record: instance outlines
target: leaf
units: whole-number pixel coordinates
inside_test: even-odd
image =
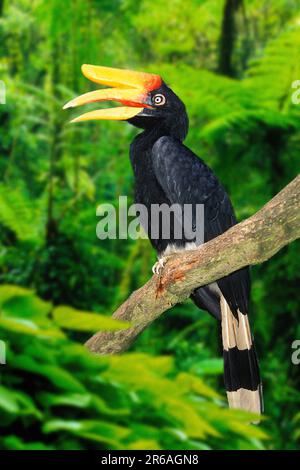
[[[48,380],[53,383],[57,387],[68,391],[79,392],[85,392],[85,387],[73,376],[65,370],[53,365],[38,363],[32,358],[21,355],[17,356],[13,356],[10,360],[10,365],[15,368],[27,371],[35,374],[44,376]]]
[[[127,437],[131,432],[129,429],[102,421],[90,420],[75,421],[55,420],[50,420],[43,427],[43,433],[49,433],[65,431],[70,432],[87,439],[118,446],[121,440]]]
[[[41,420],[43,415],[42,414],[40,410],[36,407],[34,401],[25,393],[18,391],[14,391],[16,392],[12,392],[17,401],[20,406],[19,414],[20,414],[24,416],[34,416],[36,419]]]
[[[66,343],[65,342],[60,345],[60,349],[61,353],[58,358],[61,365],[75,371],[80,371],[80,370],[92,372],[94,376],[102,371],[107,369],[109,365],[110,359],[106,356],[101,356],[93,354],[85,347],[82,345],[70,342]]]
[[[197,364],[193,366],[192,372],[193,372],[198,375],[218,375],[223,373],[223,359],[206,359],[208,360],[203,360],[201,361]]]
[[[33,295],[28,295],[22,296],[14,296],[4,302],[2,306],[2,311],[5,317],[35,318],[43,318],[47,316],[51,309],[51,303],[45,302]]]
[[[91,406],[95,409],[100,413],[109,416],[121,417],[122,416],[129,416],[130,414],[130,409],[126,408],[112,408],[107,405],[103,399],[98,396],[94,395],[93,394],[92,399]]]
[[[160,450],[162,449],[158,442],[156,440],[146,439],[140,439],[138,440],[133,442],[128,445],[127,448],[129,450]]]
[[[42,442],[26,442],[17,436],[13,435],[9,436],[4,437],[3,441],[3,445],[4,449],[11,450],[55,450],[55,447],[48,445],[46,445]]]
[[[1,285],[0,288],[0,305],[2,305],[8,300],[12,298],[17,297],[31,296],[35,293],[32,290],[26,289],[22,287],[17,286],[8,284],[9,285]]]
[[[220,437],[220,433],[196,412],[192,405],[179,399],[175,399],[169,396],[165,403],[166,409],[169,414],[176,419],[178,423],[182,426],[188,437],[192,438],[196,438],[203,439],[206,435],[210,435]]]
[[[133,353],[127,353],[126,356],[112,356],[110,359],[110,367],[123,370],[127,367],[131,369],[133,373],[137,368],[137,373],[140,373],[142,368],[145,373],[150,372],[153,374],[156,374],[161,377],[173,371],[174,365],[174,359],[169,356],[159,356],[155,357],[148,354],[135,352]]]
[[[269,439],[269,436],[261,429],[256,425],[250,425],[252,424],[232,420],[228,423],[228,427],[233,431],[240,435],[244,435],[248,438],[255,438],[263,440],[268,439]],[[255,419],[252,416],[252,420]]]
[[[106,316],[94,313],[90,313],[76,310],[70,307],[62,306],[54,309],[53,313],[53,317],[56,323],[61,327],[72,330],[83,331],[96,332],[100,330],[107,331],[113,331],[117,330],[126,329],[130,327],[130,323],[122,322]]]
[[[0,408],[7,412],[8,413],[13,414],[17,414],[19,410],[19,406],[16,399],[11,392],[12,391],[8,389],[3,386],[0,386]]]
[[[41,419],[42,415],[35,405],[33,401],[27,394],[7,388],[3,386],[0,386],[0,408],[11,414],[16,414],[26,416],[32,415],[37,419]]]
[[[41,393],[38,398],[41,403],[45,406],[53,407],[54,406],[68,406],[77,408],[88,409],[86,408],[94,409],[98,412],[102,414],[116,417],[129,415],[130,411],[127,409],[113,409],[108,407],[103,399],[96,395],[88,394],[79,394],[74,393],[72,394],[68,393],[63,395],[56,395],[49,393]]]
[[[14,333],[18,333],[26,335],[30,335],[43,338],[52,338],[61,339],[65,337],[63,333],[59,329],[49,328],[41,329],[33,322],[29,320],[18,318],[8,318],[0,317],[0,328]]]
[[[49,393],[41,393],[38,397],[39,401],[45,406],[53,407],[54,406],[69,406],[79,408],[88,408],[91,403],[91,394],[83,394],[75,393],[71,394],[57,395]]]
[[[12,414],[16,414],[26,416],[30,415],[33,416],[37,419],[41,419],[42,413],[38,410],[33,401],[29,396],[24,393],[20,392],[7,388],[3,386],[0,386],[0,407],[8,413]]]
[[[197,377],[187,373],[181,373],[177,376],[176,381],[179,387],[183,390],[194,392],[200,395],[207,397],[219,399],[222,397],[210,387],[203,382],[202,380]]]

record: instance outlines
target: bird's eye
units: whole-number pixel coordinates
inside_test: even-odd
[[[166,99],[164,95],[160,94],[156,94],[155,96],[154,94],[153,100],[154,104],[158,106],[164,105],[166,103]]]

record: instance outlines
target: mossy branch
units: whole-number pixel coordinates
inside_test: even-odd
[[[129,322],[133,325],[130,329],[113,332],[101,332],[97,333],[87,341],[86,345],[91,351],[102,355],[120,353],[126,350],[133,342],[139,334],[161,315],[176,304],[187,299],[195,288],[211,283],[245,266],[259,264],[269,259],[282,248],[300,236],[300,174],[275,197],[253,216],[236,225],[220,236],[194,250],[170,255],[160,277],[155,275],[142,287],[133,293],[114,313],[113,317],[120,320]]]

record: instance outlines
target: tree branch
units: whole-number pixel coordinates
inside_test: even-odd
[[[170,255],[160,278],[156,274],[142,287],[136,291],[118,308],[113,317],[117,319],[130,322],[133,326],[128,329],[115,332],[99,332],[87,341],[86,345],[93,352],[104,355],[121,353],[128,348],[139,334],[164,312],[176,304],[187,299],[195,288],[211,283],[245,266],[261,263],[269,259],[283,247],[289,243],[300,237],[300,174],[275,197],[253,216],[233,227],[220,236],[194,250]]]

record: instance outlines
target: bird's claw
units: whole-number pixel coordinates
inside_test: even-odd
[[[165,260],[164,258],[160,258],[154,265],[152,268],[152,270],[153,274],[160,275],[165,265]]]

